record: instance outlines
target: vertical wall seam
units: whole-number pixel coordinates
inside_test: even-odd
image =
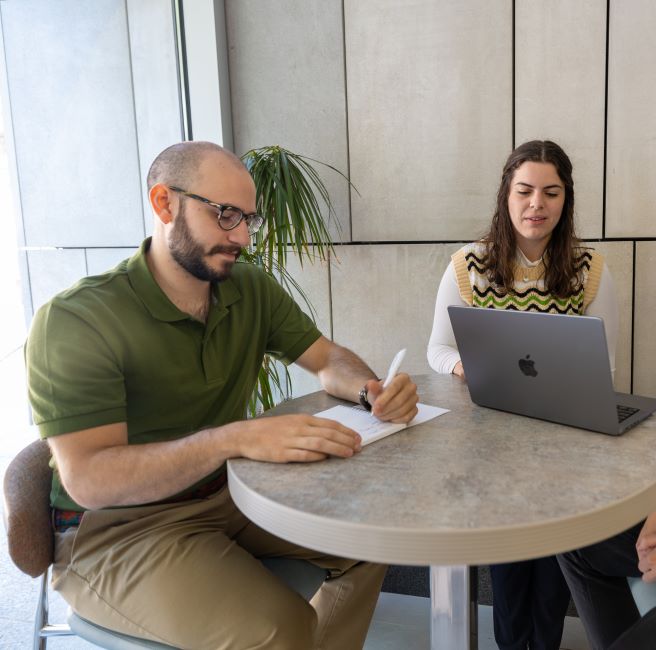
[[[171,16],[174,32],[175,61],[176,73],[178,104],[180,120],[179,124],[180,134],[180,140],[186,140],[186,135],[185,104],[183,100],[183,93],[181,84],[180,61],[180,45],[179,40],[180,38],[178,20],[178,5],[177,0],[170,0]]]
[[[632,395],[634,390],[635,358],[635,328],[636,306],[636,279],[637,257],[637,242],[633,239],[632,246],[633,257],[632,262],[632,291],[631,314],[630,354],[630,392]]]
[[[347,168],[346,173],[349,182],[347,187],[348,197],[348,208],[349,240],[352,240],[353,236],[352,196],[351,177],[350,152],[350,138],[349,123],[348,100],[348,80],[346,56],[347,58],[346,37],[345,6],[344,7],[345,0],[342,0],[341,4],[342,16],[343,57],[344,85],[344,101],[345,123],[346,147]]]
[[[606,238],[606,223],[607,179],[607,158],[608,136],[608,108],[609,86],[609,63],[610,59],[609,55],[610,33],[610,0],[606,1],[606,31],[605,54],[605,78],[604,101],[604,125],[603,144],[602,183],[602,238]]]
[[[5,133],[9,132],[12,149],[11,155],[15,172],[15,184],[14,219],[18,218],[20,222],[16,232],[21,241],[17,242],[18,246],[18,253],[23,256],[21,261],[19,258],[19,269],[24,268],[26,275],[26,293],[30,303],[23,306],[29,308],[29,316],[24,310],[24,317],[29,321],[34,314],[34,302],[31,281],[29,254],[25,249],[27,245],[26,225],[23,213],[22,189],[21,176],[16,150],[16,142],[13,117],[12,98],[9,86],[9,73],[4,32],[4,21],[0,15],[0,40],[2,47],[2,63],[4,67],[3,77],[5,86],[3,90],[6,96],[7,104],[7,110],[4,116]],[[10,147],[6,147],[8,156]],[[25,296],[25,291],[20,292]]]
[[[180,100],[183,139],[189,141],[193,140],[193,136],[191,112],[188,77],[187,64],[186,43],[184,23],[184,11],[183,0],[173,0],[174,4],[174,23],[176,34],[177,66],[179,96]]]
[[[332,271],[333,255],[331,250],[328,250],[328,289],[329,311],[329,319],[330,339],[334,341],[334,330],[333,309],[332,286]]]
[[[139,126],[137,117],[136,96],[136,89],[134,79],[132,49],[130,26],[128,0],[124,0],[125,16],[126,32],[128,52],[128,56],[132,97],[133,118],[135,133],[135,143],[140,182],[139,183],[139,194],[141,198],[140,204],[142,216],[142,238],[146,238],[146,216],[144,208],[144,184],[141,178],[142,168],[140,145]],[[86,249],[85,251],[85,264],[86,262]]]
[[[511,20],[512,26],[511,49],[512,63],[511,70],[512,68],[511,93],[512,99],[511,122],[512,144],[512,148],[514,151],[516,140],[516,9],[515,4],[516,0],[513,0],[512,5],[512,16]]]
[[[31,315],[33,316],[35,311],[34,306],[34,301],[31,283],[31,276],[29,255],[29,251],[23,251],[25,263],[25,267],[27,276],[28,291],[29,299],[29,307]]]
[[[237,154],[235,142],[236,140],[234,122],[233,118],[234,112],[232,86],[228,29],[228,9],[225,0],[222,2],[223,22],[223,46],[225,50],[225,68],[227,88],[227,103],[229,107],[229,126],[232,151]],[[223,114],[222,108],[220,105],[221,115],[222,134],[225,135],[225,117]],[[220,102],[223,96],[220,83],[219,88]],[[217,58],[217,68],[219,63]]]

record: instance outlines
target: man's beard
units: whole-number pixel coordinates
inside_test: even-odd
[[[216,283],[226,280],[230,275],[233,263],[227,262],[223,271],[212,269],[205,261],[206,256],[220,253],[235,254],[237,259],[241,251],[240,247],[218,245],[206,252],[200,243],[194,239],[189,229],[183,204],[182,204],[172,229],[169,244],[169,249],[174,260],[189,273],[199,280]]]

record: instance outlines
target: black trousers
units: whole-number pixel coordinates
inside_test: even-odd
[[[650,650],[656,647],[656,637],[652,624],[651,640],[646,640],[640,645],[640,633],[649,626],[653,617],[645,617],[647,623],[640,623],[640,615],[627,582],[626,577],[638,577],[642,575],[637,566],[637,557],[635,545],[643,522],[612,538],[590,546],[558,556],[558,560],[571,591],[579,615],[584,625],[592,650],[608,650],[612,647],[625,647],[631,650]],[[634,645],[613,645],[614,641],[620,642],[620,636],[631,630]]]
[[[493,596],[493,616],[495,640],[500,650],[559,650],[561,641],[565,617],[570,600],[570,593],[556,559],[554,556],[528,561],[490,566]]]
[[[640,620],[635,623],[615,641],[611,645],[607,650],[652,650],[656,645],[656,608],[653,608],[644,615]]]

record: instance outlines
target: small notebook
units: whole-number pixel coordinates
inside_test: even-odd
[[[448,409],[418,403],[418,413],[412,421],[406,424],[401,424],[381,421],[360,406],[350,406],[339,405],[315,414],[315,416],[334,420],[345,426],[350,428],[357,432],[362,437],[362,447],[399,431],[428,421],[447,412]]]

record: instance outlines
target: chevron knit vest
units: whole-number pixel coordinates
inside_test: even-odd
[[[596,295],[603,270],[603,257],[592,249],[582,248],[576,262],[576,267],[582,271],[582,288],[566,298],[558,298],[546,291],[544,281],[545,266],[542,262],[535,266],[523,266],[518,260],[514,275],[514,290],[506,293],[501,292],[490,283],[483,266],[487,246],[482,242],[474,242],[463,247],[452,256],[460,294],[463,300],[469,305],[480,307],[566,314],[583,314]]]

